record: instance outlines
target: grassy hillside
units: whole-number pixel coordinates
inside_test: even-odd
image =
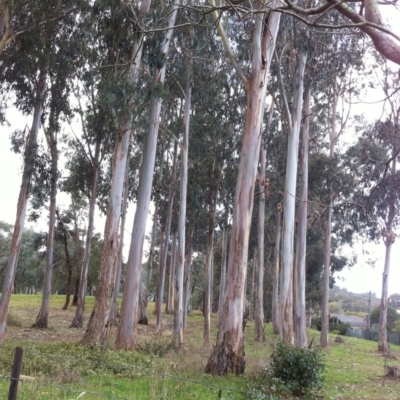
[[[267,366],[276,338],[272,333],[271,326],[266,324],[266,343],[254,343],[253,338],[254,325],[250,322],[246,328],[246,374],[242,377],[215,378],[202,374],[211,349],[203,347],[202,335],[203,319],[198,312],[190,313],[188,327],[185,333],[185,350],[177,354],[170,348],[172,316],[165,316],[165,328],[161,336],[154,336],[155,319],[150,311],[150,326],[139,326],[139,352],[112,351],[112,338],[109,345],[104,347],[82,347],[78,343],[85,329],[69,329],[74,312],[74,308],[62,312],[63,296],[53,296],[51,301],[50,330],[42,331],[31,328],[40,305],[41,296],[16,295],[12,297],[10,321],[12,325],[8,329],[6,342],[0,348],[0,399],[8,393],[8,377],[11,369],[14,347],[19,346],[24,347],[23,371],[23,383],[20,387],[18,399],[146,399],[266,399],[268,397],[250,397],[249,390],[259,370]],[[332,346],[323,352],[327,366],[325,387],[319,396],[326,399],[399,399],[397,382],[383,377],[385,360],[376,350],[377,343],[351,338],[344,338],[345,344],[334,343],[334,336],[330,336]],[[319,335],[318,331],[308,330],[309,341],[314,336],[314,343],[318,343]],[[93,305],[93,298],[88,298],[87,319]],[[214,342],[216,333],[215,318],[212,325]],[[392,351],[400,354],[398,346],[392,346]],[[395,365],[397,361],[388,359],[388,365]],[[115,333],[115,328],[111,328],[111,338]]]

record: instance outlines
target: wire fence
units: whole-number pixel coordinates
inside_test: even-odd
[[[196,387],[203,393],[208,392],[210,396],[204,398],[216,398],[229,399],[242,398],[243,389],[228,387],[211,381],[212,377],[202,377],[203,380],[170,373],[153,368],[133,365],[126,363],[114,363],[104,362],[95,355],[92,359],[84,361],[90,363],[94,370],[99,370],[99,374],[87,375],[86,383],[82,377],[75,379],[79,382],[64,383],[65,376],[54,376],[50,374],[44,374],[39,370],[32,375],[24,375],[24,363],[34,372],[36,360],[40,360],[41,365],[47,361],[50,365],[58,364],[66,376],[69,369],[84,362],[83,358],[68,355],[47,353],[31,348],[23,348],[22,375],[13,378],[12,373],[8,375],[4,370],[6,365],[13,366],[13,355],[17,348],[5,345],[0,345],[0,360],[1,366],[0,385],[12,384],[14,380],[19,383],[17,397],[8,397],[9,400],[25,400],[63,398],[71,400],[80,399],[102,399],[123,400],[146,399],[174,399],[172,391],[177,389],[177,385],[181,385],[180,390],[184,391],[189,388],[193,391]],[[147,383],[147,388],[138,388],[140,378]],[[103,381],[96,386],[96,378]],[[102,375],[102,371],[114,371]],[[32,397],[33,393],[40,397]],[[134,393],[126,395],[127,391]],[[131,380],[126,383],[125,378]],[[0,399],[7,398],[0,395]],[[103,391],[102,385],[106,387]],[[99,386],[101,390],[97,390]]]

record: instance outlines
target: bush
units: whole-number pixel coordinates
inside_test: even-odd
[[[322,358],[322,353],[320,349],[311,350],[294,347],[280,342],[275,349],[271,357],[271,373],[274,378],[278,378],[289,391],[295,395],[303,395],[318,391],[322,388],[323,384],[325,365]]]

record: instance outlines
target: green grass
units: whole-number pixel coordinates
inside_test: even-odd
[[[110,344],[104,347],[84,347],[78,344],[84,333],[84,329],[70,329],[69,325],[74,314],[74,307],[63,312],[64,296],[52,296],[49,321],[51,328],[45,332],[31,328],[41,304],[41,295],[13,295],[11,302],[12,325],[8,328],[6,341],[0,348],[0,399],[5,398],[9,386],[8,377],[11,369],[14,347],[19,346],[24,347],[24,354],[22,374],[24,383],[19,388],[19,400],[54,399],[151,399],[246,399],[245,391],[259,371],[268,364],[270,354],[277,339],[270,324],[265,325],[266,343],[254,343],[254,323],[248,322],[245,333],[246,371],[245,376],[217,378],[203,374],[211,349],[203,344],[203,319],[200,312],[194,312],[189,315],[183,351],[177,353],[171,349],[171,331],[166,328],[161,336],[154,335],[155,318],[152,314],[154,304],[149,305],[150,326],[139,326],[139,342],[141,350],[132,352],[114,351],[112,338],[115,332],[113,328]],[[324,350],[324,359],[327,365],[325,386],[320,395],[325,399],[350,400],[356,399],[391,400],[400,399],[399,386],[396,381],[383,378],[385,359],[376,351],[377,343],[354,338],[345,338],[345,344],[336,344],[332,335],[330,348]],[[314,338],[314,344],[319,342],[319,331],[308,330],[308,339]],[[88,297],[85,318],[89,316],[93,306],[94,298]],[[212,345],[217,332],[215,316],[212,318]],[[399,353],[399,347],[391,345],[392,352]],[[397,361],[389,360],[388,365],[396,365]],[[165,316],[165,326],[171,317]]]

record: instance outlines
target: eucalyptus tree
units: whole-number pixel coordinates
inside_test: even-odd
[[[71,13],[75,12],[77,10],[72,3],[67,8],[55,6],[48,10],[48,12],[42,14],[37,12],[41,5],[41,1],[34,1],[28,2],[21,0],[2,0],[0,3],[0,57],[4,50],[14,41],[16,42],[19,36],[34,33],[36,28],[45,27],[56,21],[60,21]]]
[[[225,375],[229,373],[242,374],[245,367],[242,323],[243,315],[243,299],[246,276],[246,268],[249,231],[250,225],[257,165],[261,139],[260,135],[269,70],[271,63],[280,21],[280,14],[274,12],[262,17],[251,14],[245,23],[255,24],[251,36],[252,53],[249,62],[251,66],[251,77],[247,78],[234,55],[217,11],[212,14],[229,59],[247,90],[247,103],[245,131],[243,138],[233,212],[232,234],[231,234],[226,288],[222,315],[216,345],[206,367],[206,372],[216,375]],[[263,11],[265,4],[258,4],[258,11]]]
[[[400,175],[397,164],[399,160],[400,142],[400,98],[397,93],[399,87],[397,75],[383,64],[385,72],[383,80],[383,87],[387,97],[387,110],[388,116],[385,121],[376,121],[373,125],[366,128],[359,140],[349,151],[349,157],[356,160],[358,181],[359,191],[357,199],[364,204],[366,213],[359,213],[355,217],[360,228],[372,239],[382,239],[385,246],[385,259],[382,278],[382,292],[380,308],[378,350],[386,353],[389,349],[387,339],[386,329],[388,300],[388,282],[389,278],[392,246],[395,241],[395,235],[394,230],[399,224],[400,199],[398,189],[400,182]]]
[[[155,91],[151,100],[149,125],[147,133],[144,140],[142,162],[139,175],[139,183],[137,201],[137,207],[133,224],[131,240],[123,298],[121,308],[121,321],[117,334],[115,343],[117,348],[131,349],[136,346],[136,336],[137,318],[139,314],[139,299],[141,280],[142,258],[145,229],[151,194],[153,179],[156,154],[158,132],[161,109],[161,96]],[[153,80],[153,88],[156,89],[158,85],[162,86],[165,80],[166,66],[166,60],[173,33],[173,29],[180,4],[180,0],[174,0],[168,13],[167,24],[167,29],[160,48],[160,58],[162,61],[154,73]]]
[[[104,4],[100,1],[95,4],[95,11],[94,18],[102,18],[111,25],[105,36],[115,47],[109,45],[109,49],[114,61],[112,65],[119,64],[121,68],[117,67],[116,86],[121,90],[115,100],[120,100],[119,107],[110,106],[117,128],[114,151],[112,162],[112,173],[110,193],[105,226],[103,251],[96,290],[96,299],[94,308],[89,322],[88,329],[82,341],[86,344],[93,343],[102,343],[107,339],[109,332],[109,318],[110,308],[118,250],[118,229],[120,214],[124,175],[132,128],[132,109],[135,97],[134,88],[137,83],[141,62],[143,47],[143,32],[136,29],[134,19],[140,24],[144,23],[152,0],[143,1],[138,10],[133,14],[134,8],[128,7],[124,4]],[[114,40],[113,35],[114,33],[120,40]],[[120,31],[121,26],[125,28],[125,32]]]
[[[14,228],[13,238],[0,301],[0,339],[4,340],[6,322],[10,297],[16,270],[28,198],[30,193],[33,168],[36,156],[37,144],[37,135],[40,127],[46,93],[48,75],[51,68],[57,46],[56,41],[63,31],[63,24],[56,21],[43,25],[37,25],[30,35],[22,35],[17,38],[18,44],[15,49],[2,53],[1,79],[9,88],[15,92],[16,98],[15,105],[26,114],[33,112],[33,119],[31,128],[27,134],[24,152],[24,164],[21,187],[18,200],[16,222]],[[20,23],[35,23],[41,18],[51,15],[54,11],[52,4],[45,4],[41,3],[36,7],[21,14],[19,19]],[[65,10],[78,3],[74,1],[68,1],[60,5],[60,10]],[[77,13],[69,13],[69,21],[74,21]]]

